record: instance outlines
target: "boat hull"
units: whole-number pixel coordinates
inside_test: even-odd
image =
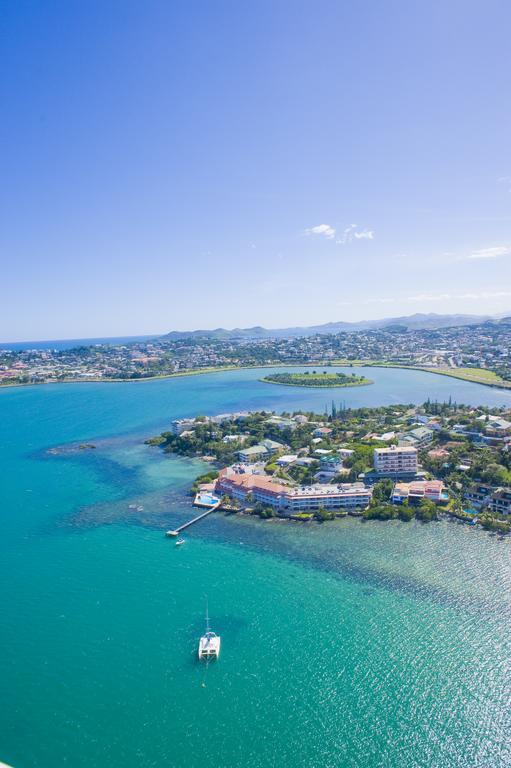
[[[199,660],[205,660],[218,659],[220,652],[220,646],[221,644],[220,637],[211,634],[202,636],[199,641],[198,654]]]

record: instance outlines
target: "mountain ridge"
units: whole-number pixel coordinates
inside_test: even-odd
[[[340,321],[301,327],[297,326],[284,328],[268,329],[261,326],[227,329],[221,327],[213,329],[200,329],[189,331],[172,331],[160,337],[166,340],[175,340],[195,338],[234,340],[245,339],[250,340],[300,337],[343,332],[353,333],[359,331],[384,329],[391,326],[402,326],[409,330],[437,330],[443,328],[461,326],[480,325],[485,323],[496,324],[500,322],[509,322],[509,316],[503,315],[500,319],[494,316],[486,315],[471,315],[461,314],[445,315],[433,313],[416,313],[412,315],[355,322]]]

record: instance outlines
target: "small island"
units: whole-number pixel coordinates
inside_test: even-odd
[[[373,383],[371,380],[359,375],[354,374],[348,375],[340,372],[334,373],[328,373],[325,371],[318,373],[314,370],[311,372],[307,371],[294,373],[284,372],[271,374],[260,380],[264,382],[291,386],[308,387],[348,387],[368,385]]]

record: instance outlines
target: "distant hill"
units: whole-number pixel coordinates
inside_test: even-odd
[[[401,328],[414,330],[421,329],[433,330],[448,327],[478,325],[486,322],[491,323],[509,322],[509,317],[500,320],[487,315],[483,316],[458,314],[452,315],[443,315],[432,313],[424,314],[419,313],[407,316],[355,322],[332,322],[320,325],[305,327],[294,327],[275,329],[269,329],[259,326],[248,328],[238,328],[230,329],[218,328],[210,330],[173,331],[161,337],[168,340],[177,340],[194,338],[223,339],[253,339],[303,337],[319,334],[333,334],[343,332],[353,332],[376,329],[384,329],[395,330]]]

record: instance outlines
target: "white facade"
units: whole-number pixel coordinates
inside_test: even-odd
[[[173,434],[179,436],[184,432],[192,430],[196,423],[194,418],[181,418],[173,421],[171,425],[171,430]]]
[[[379,448],[374,450],[374,467],[375,471],[383,474],[405,474],[416,473],[418,468],[418,453],[416,448],[412,447],[400,447],[392,446],[387,448]]]
[[[309,510],[317,510],[323,508],[329,510],[344,509],[348,511],[354,509],[364,509],[369,505],[373,490],[359,483],[352,484],[305,486],[295,489],[290,489],[283,497],[281,501],[281,507],[291,513]]]

